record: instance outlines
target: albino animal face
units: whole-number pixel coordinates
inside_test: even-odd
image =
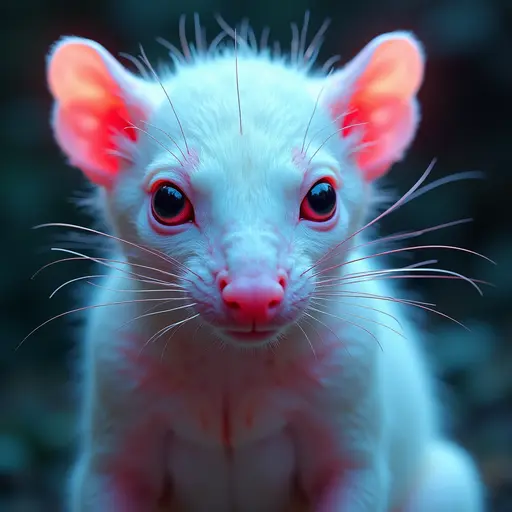
[[[415,96],[423,75],[423,59],[417,42],[408,34],[394,33],[375,38],[347,67],[327,77],[311,76],[306,69],[251,50],[225,51],[178,66],[174,73],[160,80],[143,80],[130,74],[96,42],[68,37],[57,44],[49,58],[48,79],[55,100],[54,127],[57,140],[74,165],[80,167],[88,178],[103,189],[102,195],[109,223],[117,236],[168,256],[172,261],[159,260],[159,267],[180,276],[178,281],[192,297],[196,310],[227,342],[263,344],[275,339],[285,328],[299,319],[315,286],[311,266],[329,254],[329,266],[341,263],[344,251],[329,252],[358,228],[366,212],[369,184],[402,156],[413,137],[418,119]],[[154,256],[139,250],[136,261],[150,260],[155,264]]]

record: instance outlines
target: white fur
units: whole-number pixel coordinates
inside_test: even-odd
[[[314,170],[307,183],[302,183],[302,171],[291,161],[292,149],[300,148],[316,99],[310,92],[310,77],[304,72],[259,56],[239,55],[239,79],[243,132],[240,136],[234,61],[232,54],[183,67],[164,83],[182,123],[189,147],[197,151],[197,163],[184,189],[194,204],[199,227],[190,226],[175,233],[156,234],[148,222],[149,197],[144,187],[163,177],[181,183],[174,158],[148,136],[141,135],[132,161],[112,190],[101,195],[106,216],[115,235],[162,251],[185,263],[196,275],[184,272],[184,284],[198,306],[193,309],[148,317],[128,324],[136,343],[120,334],[119,326],[144,313],[153,303],[138,303],[94,309],[89,317],[84,356],[85,373],[82,436],[79,460],[73,473],[70,497],[70,512],[111,511],[120,467],[133,473],[123,493],[133,493],[130,511],[153,510],[167,474],[173,485],[174,496],[186,511],[280,512],[290,505],[292,477],[296,474],[305,493],[310,495],[332,470],[331,504],[318,512],[482,512],[479,479],[468,456],[442,439],[430,373],[417,342],[419,335],[403,307],[391,301],[351,298],[309,304],[328,313],[308,312],[322,321],[293,325],[303,309],[296,303],[315,291],[314,279],[301,273],[365,222],[371,192],[352,163],[350,143],[332,136],[313,159]],[[285,382],[264,382],[265,371],[258,361],[265,347],[253,354],[226,343],[207,323],[222,316],[212,274],[227,264],[233,269],[249,264],[259,269],[280,264],[290,270],[290,284],[283,318],[290,320],[273,350]],[[330,231],[296,221],[300,200],[317,178],[327,176],[339,181],[339,220]],[[162,368],[164,377],[152,387],[137,379],[139,368],[122,350],[138,349],[161,328],[188,317],[194,310],[202,316],[182,326],[167,343],[168,335],[142,349],[142,357],[149,369]],[[185,143],[168,101],[157,83],[147,87],[156,106],[149,122],[172,135],[184,153]],[[129,300],[130,293],[111,290],[156,286],[123,279],[123,273],[113,270],[93,302],[102,303]],[[180,269],[152,255],[120,243],[114,257],[180,274]],[[313,117],[306,142],[319,133],[309,148],[310,156],[337,127],[321,105]],[[367,281],[345,286],[354,291],[392,297],[397,293],[384,281]],[[363,256],[361,249],[349,249],[365,241],[358,236],[339,250],[326,267]],[[286,379],[286,369],[302,356],[318,374]],[[374,260],[364,260],[328,272],[329,277],[375,269]],[[147,130],[181,159],[177,146],[154,127]],[[147,488],[148,502],[136,507],[134,481]],[[220,443],[228,410],[231,446]],[[201,431],[195,412],[202,410],[212,423]],[[244,424],[247,407],[255,414],[251,429]],[[320,355],[328,343],[335,345],[327,360]],[[403,331],[389,315],[401,321],[405,339],[390,329]],[[178,376],[184,379],[185,387],[172,390]],[[338,460],[346,465],[343,472],[331,469]],[[185,356],[175,347],[192,346]],[[172,281],[169,275],[155,273],[151,276]],[[163,295],[134,293],[135,298]],[[377,340],[355,324],[371,331]]]

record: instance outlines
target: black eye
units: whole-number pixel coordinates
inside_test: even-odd
[[[192,206],[190,202],[183,192],[179,188],[172,184],[168,183],[163,183],[158,185],[153,194],[152,203],[152,212],[154,217],[159,223],[167,225],[176,225],[191,221],[195,218]]]
[[[337,201],[336,192],[333,186],[327,181],[323,180],[318,182],[311,188],[301,204],[301,218],[317,222],[321,222],[329,220],[335,214]]]

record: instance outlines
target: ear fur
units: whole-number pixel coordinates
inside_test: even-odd
[[[47,80],[54,102],[52,123],[56,141],[69,159],[71,164],[81,169],[91,182],[106,187],[112,184],[129,157],[130,144],[136,140],[137,134],[135,130],[125,128],[147,118],[150,108],[150,95],[147,90],[149,85],[126,70],[112,55],[96,42],[86,39],[74,37],[66,37],[54,45],[47,59]]]
[[[405,32],[392,32],[376,37],[350,62],[342,69],[328,77],[321,100],[343,129],[342,136],[358,135],[355,159],[366,180],[371,181],[385,174],[394,163],[402,158],[406,150],[413,140],[419,121],[419,109],[416,96],[423,80],[424,70],[424,56],[421,45],[412,34]]]

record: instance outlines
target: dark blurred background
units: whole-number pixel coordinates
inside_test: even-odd
[[[327,16],[333,20],[320,56],[321,62],[338,53],[345,62],[380,32],[401,29],[413,30],[424,43],[428,58],[426,80],[420,94],[423,116],[420,132],[406,160],[395,167],[385,183],[402,193],[419,177],[434,156],[439,158],[431,179],[466,170],[484,170],[486,181],[459,181],[434,190],[387,218],[381,229],[384,234],[473,216],[475,222],[424,236],[422,242],[459,245],[484,253],[498,262],[496,267],[469,255],[447,251],[413,255],[418,260],[438,256],[443,267],[496,283],[482,298],[467,284],[440,280],[413,280],[407,287],[471,328],[471,333],[433,314],[425,318],[428,348],[446,385],[442,400],[449,411],[449,427],[456,438],[475,456],[489,490],[489,511],[512,512],[512,273],[508,264],[512,259],[510,216],[512,189],[512,2],[508,0],[360,0],[354,1],[258,0],[245,7],[233,0],[160,0],[6,1],[0,6],[2,91],[0,108],[2,223],[0,338],[0,510],[7,512],[58,512],[73,447],[76,417],[75,372],[77,337],[73,322],[61,318],[35,333],[17,352],[13,349],[29,331],[52,316],[75,307],[72,286],[49,300],[48,295],[58,284],[88,271],[86,263],[62,263],[43,272],[32,282],[29,277],[41,266],[57,258],[48,251],[55,233],[30,230],[33,225],[44,222],[90,223],[90,219],[75,208],[71,198],[81,194],[85,184],[78,170],[68,168],[52,139],[48,122],[50,100],[45,81],[45,57],[50,45],[64,33],[97,39],[113,53],[136,53],[141,42],[152,60],[165,59],[166,51],[154,41],[158,35],[178,44],[178,18],[183,13],[189,14],[188,25],[192,38],[192,12],[200,12],[210,40],[220,31],[212,15],[218,11],[231,25],[248,16],[257,33],[268,24],[273,37],[289,48],[291,22],[301,23],[306,9],[311,9],[311,27],[316,30]]]

